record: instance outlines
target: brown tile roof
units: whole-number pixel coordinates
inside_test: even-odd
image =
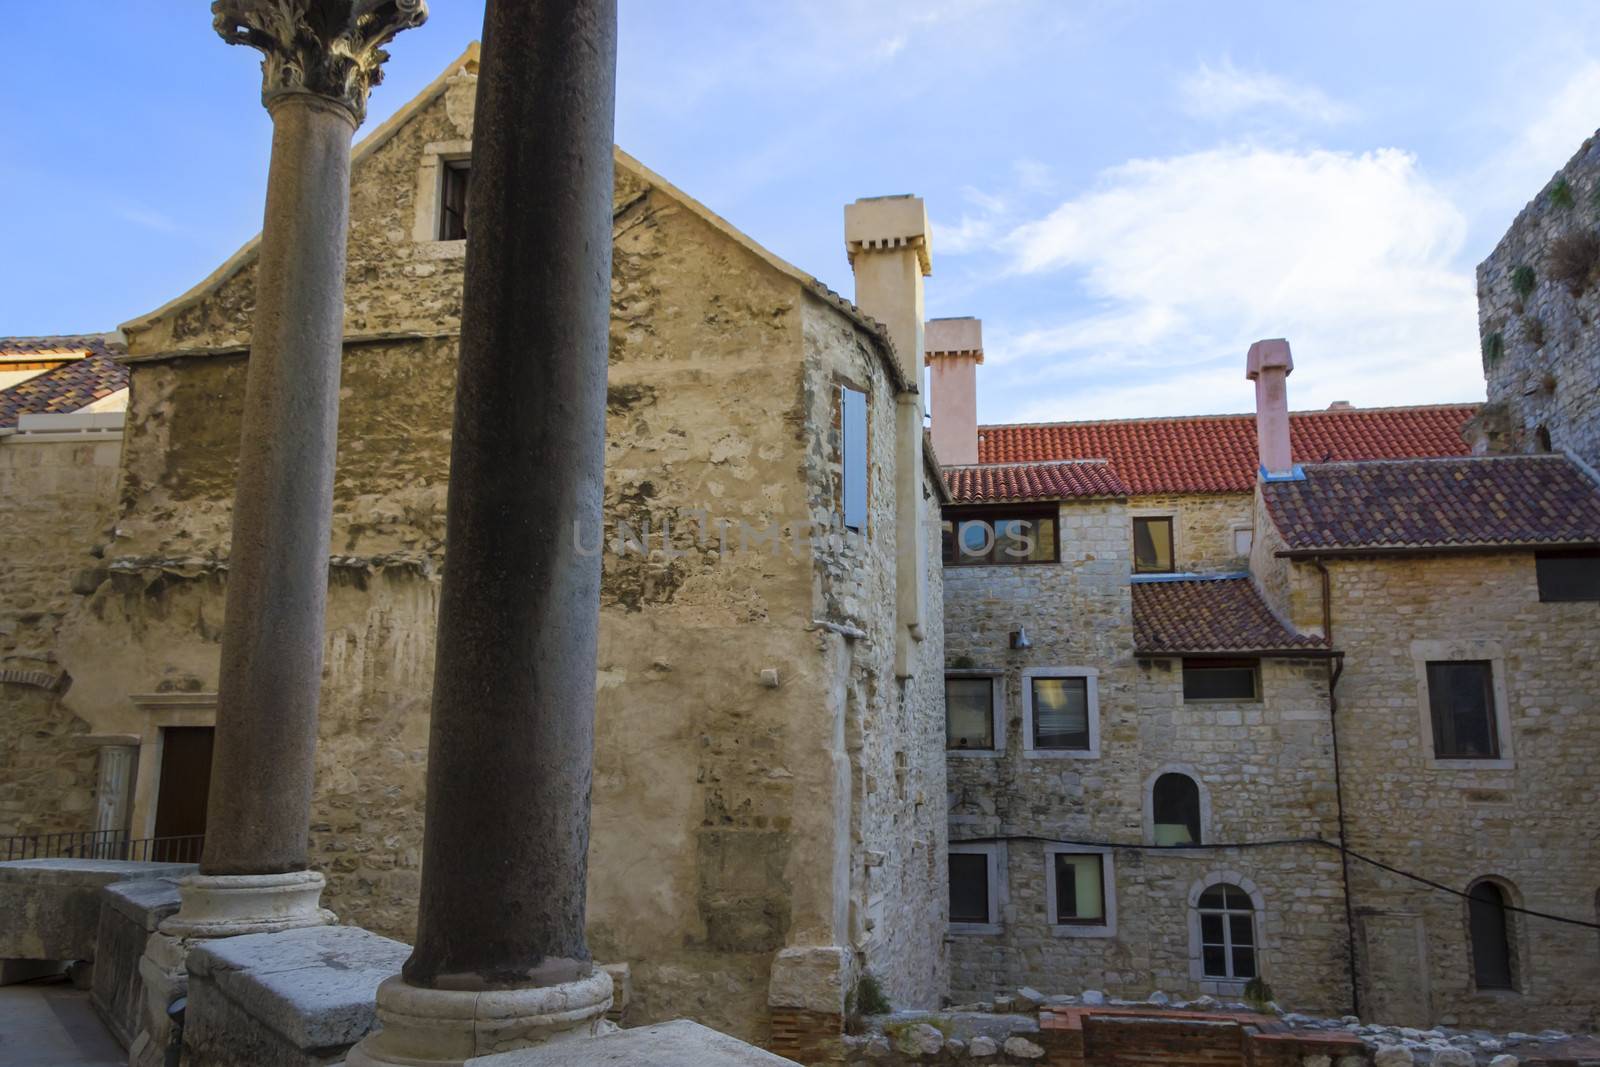
[[[0,429],[15,428],[21,414],[70,414],[128,385],[128,370],[113,357],[122,353],[122,347],[108,343],[103,337],[70,336],[34,338],[0,338],[0,357],[38,355],[50,361],[61,353],[61,365],[0,391]]]
[[[1297,633],[1287,628],[1269,609],[1248,576],[1136,579],[1131,588],[1136,653],[1141,654],[1312,652],[1327,652],[1327,644],[1320,636]]]
[[[1098,460],[1065,462],[944,467],[943,474],[953,503],[966,504],[996,501],[1037,501],[1087,497],[1122,497],[1128,495],[1128,490],[1106,461]]]
[[[1258,454],[1253,414],[1022,425],[979,426],[979,459],[981,463],[1029,463],[1081,459],[1106,459],[1135,495],[1166,492],[1251,492],[1257,476]],[[1299,463],[1463,455],[1469,451],[1461,436],[1461,425],[1477,410],[1474,404],[1415,407],[1346,409],[1290,413],[1293,459]]]
[[[1570,460],[1556,454],[1317,465],[1305,467],[1305,480],[1265,482],[1262,489],[1267,510],[1291,553],[1459,549],[1517,546],[1600,544],[1600,487]]]

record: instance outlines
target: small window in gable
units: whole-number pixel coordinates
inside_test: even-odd
[[[1233,545],[1233,551],[1236,556],[1250,556],[1253,544],[1253,529],[1249,527],[1236,527],[1232,529]]]
[[[1138,573],[1167,573],[1175,571],[1173,532],[1173,518],[1169,517],[1137,517],[1133,518],[1134,570]]]
[[[1152,804],[1155,844],[1162,846],[1198,845],[1202,843],[1201,806],[1198,784],[1188,775],[1180,773],[1166,773],[1157,778],[1152,790]]]
[[[1587,550],[1568,552],[1544,552],[1536,554],[1536,568],[1539,598],[1543,602],[1571,602],[1600,600],[1600,551]]]
[[[841,499],[844,527],[859,532],[865,528],[867,520],[868,484],[867,396],[865,392],[845,386],[840,386],[840,415],[842,478]]]
[[[443,161],[440,188],[439,231],[438,240],[464,240],[467,236],[470,175],[470,159]]]

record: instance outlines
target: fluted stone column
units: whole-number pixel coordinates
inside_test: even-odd
[[[601,520],[612,227],[615,0],[488,0],[474,126],[471,205],[433,698],[417,945],[402,974],[380,988],[377,1005],[384,1028],[352,1052],[348,1064],[459,1064],[473,1056],[596,1032],[611,1001],[611,980],[592,964],[584,937],[600,560],[578,550],[580,536],[593,540]]]
[[[207,832],[200,874],[180,884],[181,908],[150,941],[142,966],[149,996],[146,1038],[165,1027],[165,1003],[182,989],[187,940],[321,925],[332,917],[318,906],[324,878],[306,867],[324,628],[343,327],[351,136],[364,117],[368,90],[381,79],[382,44],[426,19],[426,0],[217,0],[212,6],[214,27],[224,40],[262,51],[263,99],[274,126],[265,213],[256,265],[256,296],[233,519]],[[160,1033],[134,1056],[159,1056]]]

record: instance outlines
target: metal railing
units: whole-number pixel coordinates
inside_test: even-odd
[[[85,831],[0,837],[0,861],[64,858],[79,858],[156,862],[199,863],[205,835],[191,835],[132,839],[127,831]]]

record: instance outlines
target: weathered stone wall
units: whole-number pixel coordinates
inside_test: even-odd
[[[935,618],[909,687],[893,678],[893,389],[879,342],[858,318],[626,157],[618,156],[604,531],[583,531],[581,543],[604,546],[589,904],[590,944],[598,959],[632,964],[631,1023],[686,1015],[745,1038],[766,1038],[770,980],[778,952],[797,946],[832,949],[837,997],[860,968],[878,973],[907,1003],[928,1004],[942,992],[943,853],[942,642]],[[312,863],[330,877],[325,902],[346,921],[409,939],[415,903],[462,264],[459,242],[416,241],[417,192],[430,145],[453,144],[466,132],[447,92],[359,155],[354,171],[348,302]],[[253,283],[250,261],[211,289],[129,329],[135,383],[117,534],[105,550],[110,577],[74,606],[61,653],[79,679],[70,706],[102,732],[138,733],[144,724],[130,694],[214,692]],[[872,532],[807,542],[805,523],[832,506],[826,461],[833,424],[816,407],[836,373],[861,382],[872,396]],[[849,619],[860,639],[814,624]]]
[[[1174,517],[1175,565],[1180,572],[1209,573],[1240,571],[1246,569],[1247,555],[1235,552],[1234,529],[1250,529],[1252,522],[1251,498],[1244,493],[1189,493],[1130,497],[1128,503],[1129,516],[1170,515]]]
[[[1520,907],[1594,923],[1600,879],[1600,833],[1588,815],[1595,803],[1593,767],[1600,756],[1600,738],[1593,726],[1596,633],[1600,631],[1600,604],[1540,603],[1531,554],[1330,561],[1335,643],[1348,654],[1339,689],[1339,734],[1352,849],[1463,892],[1480,877],[1500,879]],[[1352,895],[1365,936],[1364,972],[1370,1016],[1386,1022],[1449,1023],[1531,1031],[1543,1026],[1593,1029],[1600,962],[1594,932],[1523,915],[1512,917],[1517,993],[1473,990],[1465,900],[1353,863]],[[1509,761],[1477,767],[1441,766],[1430,760],[1425,691],[1420,664],[1430,659],[1489,659],[1506,706],[1509,733],[1500,733]]]
[[[73,583],[98,563],[88,552],[110,522],[116,498],[120,436],[91,440],[42,440],[15,435],[0,440],[0,499],[7,503],[0,530],[0,636],[0,708],[4,709],[4,730],[0,732],[0,836],[92,830],[97,757],[95,749],[80,742],[90,725],[62,704],[58,694],[71,680],[63,677],[55,646],[62,618],[74,600]]]
[[[1600,338],[1593,326],[1600,309],[1600,149],[1600,140],[1591,137],[1513,221],[1505,236],[1477,269],[1480,334],[1489,403],[1473,423],[1477,451],[1532,452],[1551,447],[1573,451],[1591,465],[1600,465]]]

